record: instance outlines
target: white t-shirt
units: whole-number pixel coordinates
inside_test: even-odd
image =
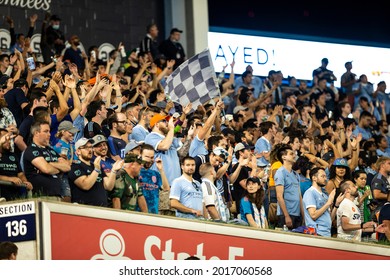
[[[341,218],[344,216],[349,218],[349,223],[352,224],[356,224],[360,225],[361,223],[361,216],[359,208],[358,208],[354,202],[348,199],[344,199],[340,204],[340,205],[337,211],[337,238],[341,238],[341,239],[361,241],[361,237],[362,229],[345,232],[342,228],[341,222]]]

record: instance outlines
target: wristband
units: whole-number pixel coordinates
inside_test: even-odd
[[[371,227],[373,227],[373,232],[376,232],[376,229],[375,224]]]
[[[363,224],[365,223],[361,223],[361,227],[359,228],[363,229]]]
[[[100,170],[96,168],[93,170],[95,171],[99,174],[101,174],[101,170]]]
[[[334,205],[334,208],[338,209],[339,207],[339,205]]]

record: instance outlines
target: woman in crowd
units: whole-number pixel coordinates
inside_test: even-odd
[[[263,204],[265,192],[258,177],[249,177],[246,181],[246,189],[240,203],[240,212],[241,220],[248,223],[250,227],[261,228],[268,228],[268,223]]]

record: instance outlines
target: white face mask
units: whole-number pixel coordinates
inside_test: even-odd
[[[61,25],[52,25],[52,28],[56,30],[58,30],[60,26]]]

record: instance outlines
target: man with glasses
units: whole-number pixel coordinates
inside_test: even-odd
[[[120,136],[126,133],[126,125],[127,121],[125,113],[120,113],[116,112],[108,118],[108,126],[110,130],[110,135],[108,138],[108,144],[112,158],[115,160],[123,159],[125,155],[125,148],[127,143]]]
[[[70,187],[71,187],[71,196],[72,202],[89,205],[108,207],[108,199],[107,192],[113,189],[115,184],[116,174],[123,166],[123,161],[121,160],[115,162],[112,167],[111,173],[107,176],[105,172],[101,170],[101,156],[97,156],[93,162],[91,162],[93,145],[92,147],[93,139],[81,138],[75,144],[76,154],[79,158],[81,162],[72,164],[71,170],[68,175]]]
[[[361,218],[360,211],[358,207],[354,202],[358,194],[358,189],[356,185],[350,180],[345,180],[340,183],[339,188],[344,197],[337,210],[337,238],[349,240],[361,241],[361,236],[362,232],[367,232],[372,233],[376,232],[376,222],[371,221],[364,223],[361,222]]]
[[[200,182],[194,180],[192,176],[195,171],[195,159],[189,156],[185,156],[182,161],[181,168],[183,172],[182,176],[175,179],[172,183],[170,197],[171,207],[176,210],[176,217],[186,218],[193,219],[200,219],[204,217],[207,213],[203,201],[203,195],[201,186]]]

